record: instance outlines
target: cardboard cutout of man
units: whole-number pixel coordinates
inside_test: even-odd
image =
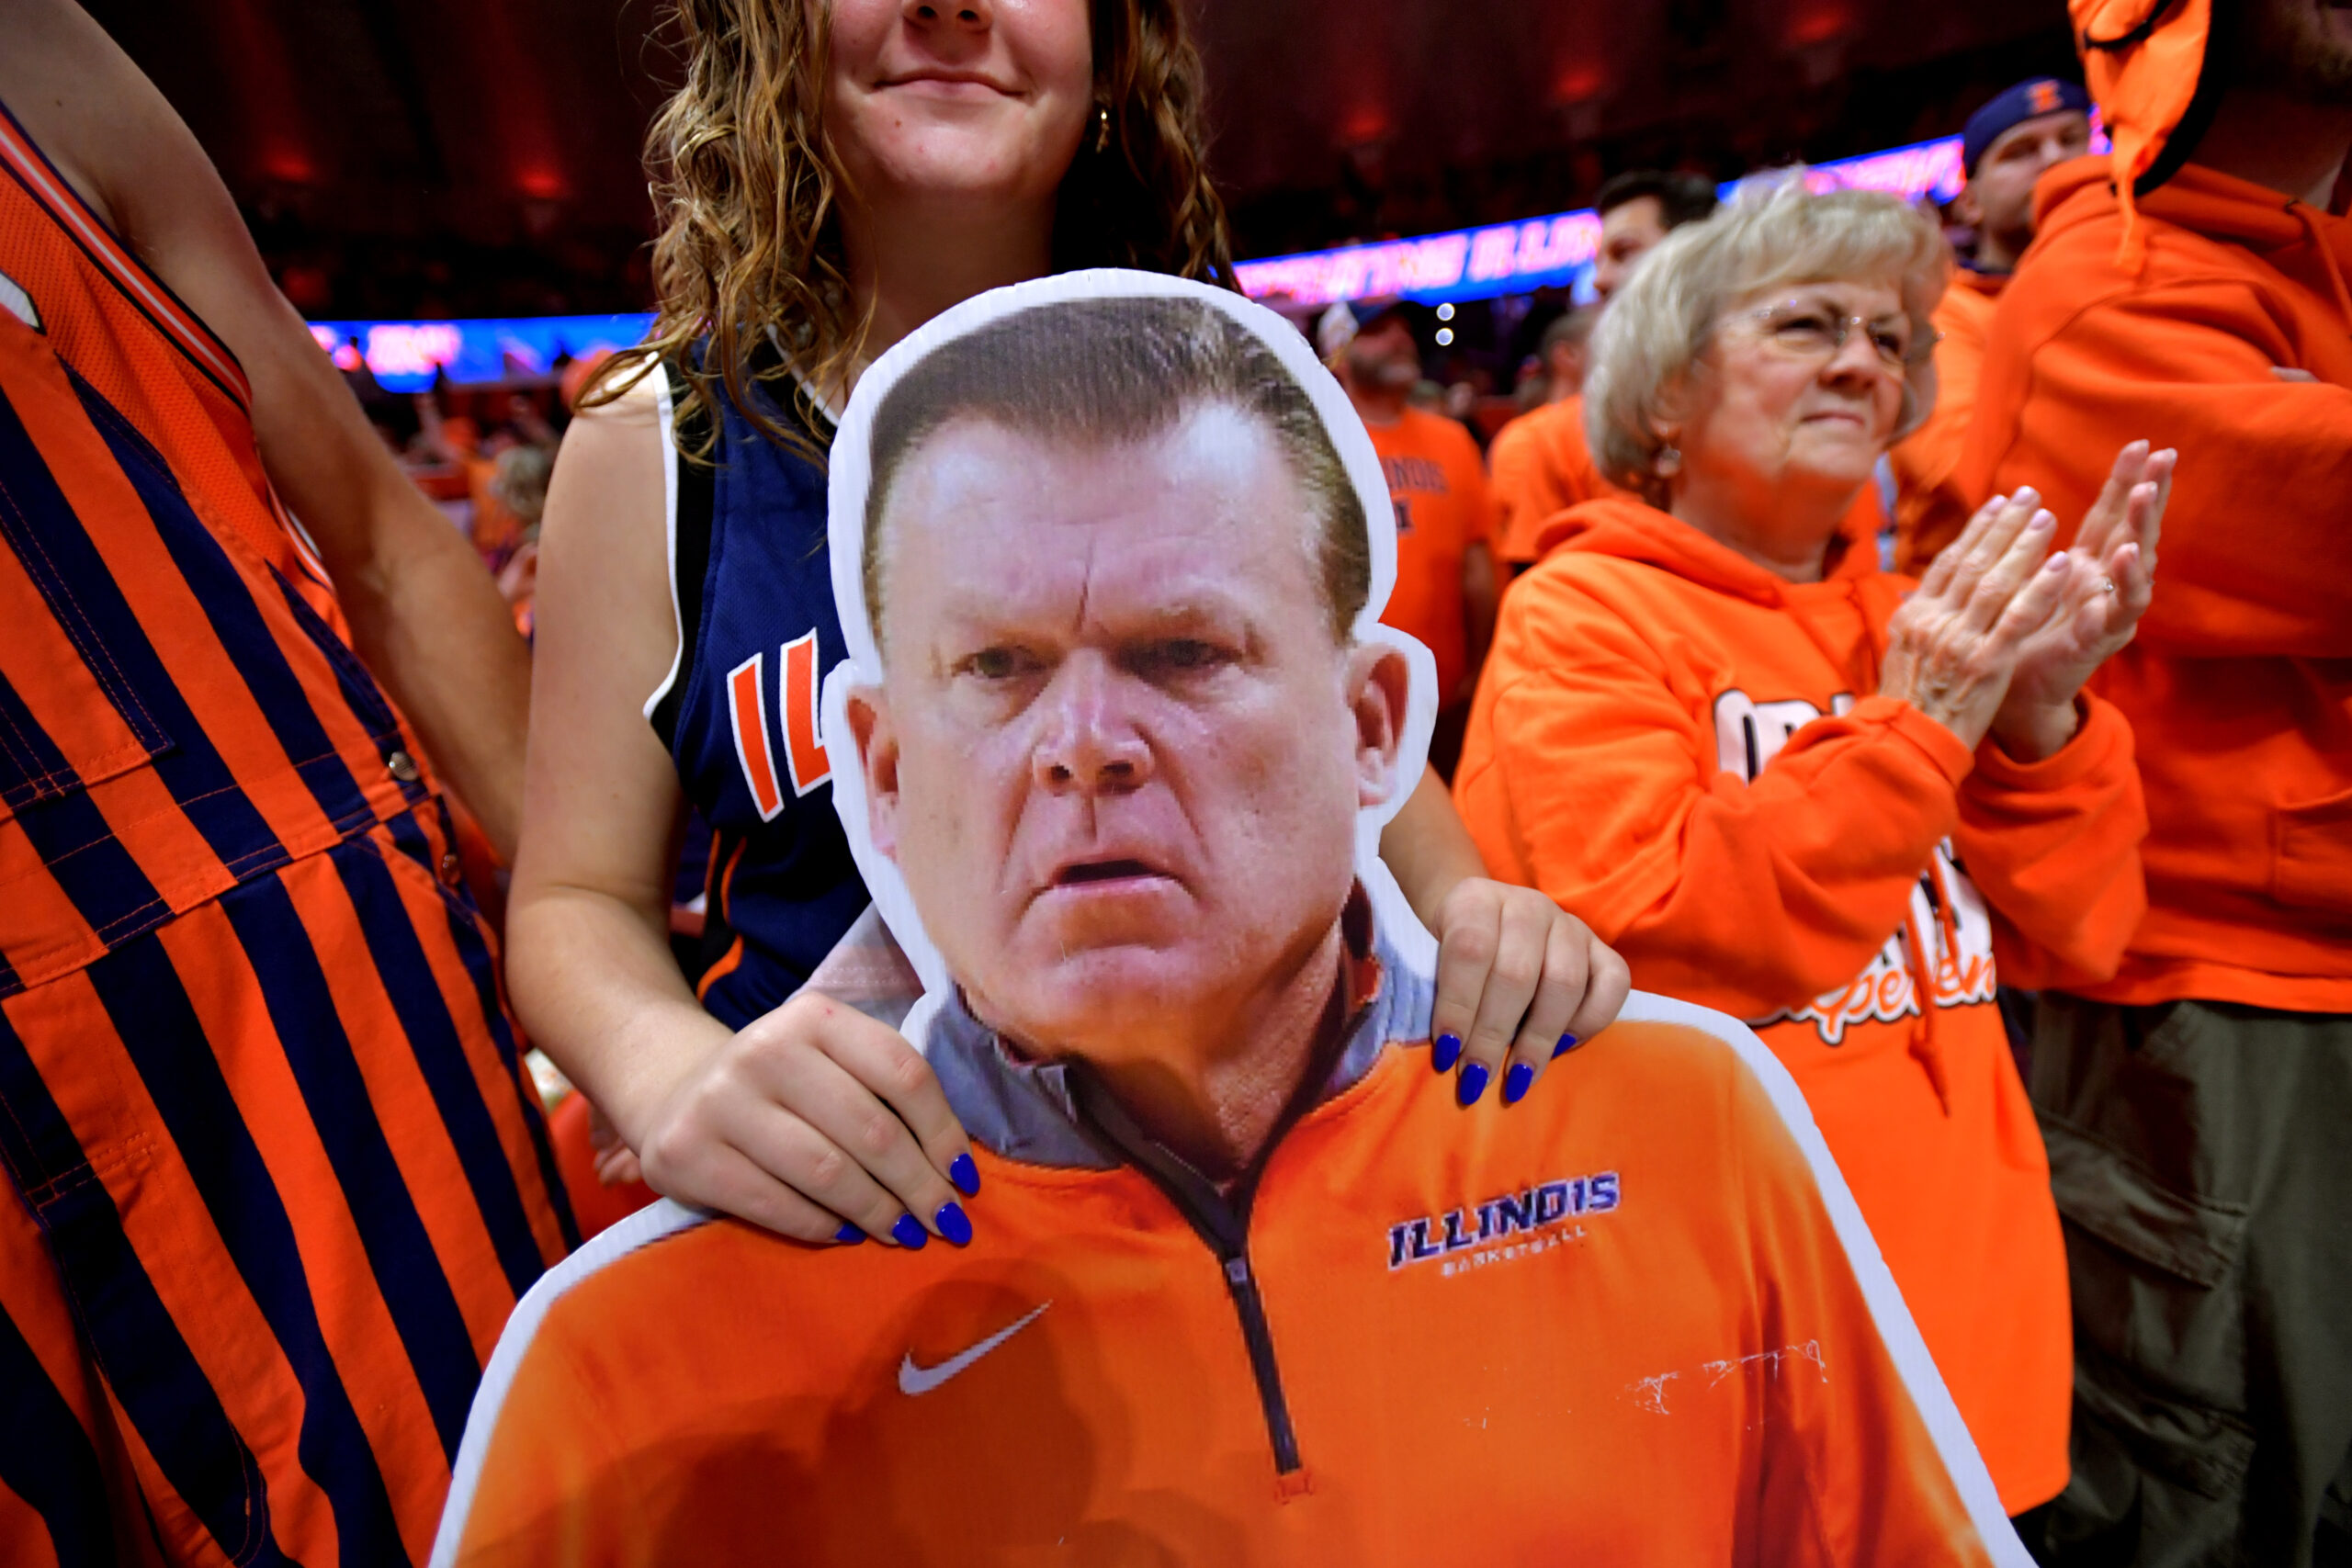
[[[663,1204],[603,1235],[518,1311],[470,1423],[435,1562],[1409,1562],[1590,1555],[1612,1562],[2026,1562],[1793,1085],[1739,1024],[1652,998],[1570,1058],[1571,1092],[1463,1113],[1426,1063],[1430,944],[1373,853],[1379,824],[1420,767],[1435,692],[1428,653],[1376,622],[1395,570],[1377,460],[1340,391],[1286,323],[1234,295],[1158,276],[1083,272],[987,295],[933,321],[865,373],[834,446],[831,549],[852,662],[828,681],[827,745],[846,761],[841,808],[879,908],[927,986],[909,1023],[980,1153],[977,1233],[957,1250],[808,1247]]]

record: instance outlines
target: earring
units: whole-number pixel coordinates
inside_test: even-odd
[[[1093,152],[1099,155],[1106,150],[1111,130],[1107,106],[1097,104],[1097,130],[1094,138]]]
[[[1677,447],[1669,445],[1661,447],[1653,460],[1654,472],[1661,479],[1669,478],[1679,472],[1682,462],[1682,456]]]

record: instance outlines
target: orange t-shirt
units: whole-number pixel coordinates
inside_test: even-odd
[[[1922,573],[1939,551],[1957,537],[1974,510],[1974,501],[1962,490],[1958,472],[1973,415],[1987,337],[1997,299],[2010,275],[1960,269],[1933,315],[1934,325],[1942,335],[1934,351],[1939,394],[1928,421],[1888,454],[1897,481],[1894,569],[1915,576]]]
[[[1224,1253],[1136,1166],[1004,1159],[982,1145],[968,1248],[809,1247],[662,1204],[592,1243],[517,1313],[473,1411],[434,1560],[436,1565],[973,1562],[1049,1561],[1290,1565],[1590,1561],[1629,1565],[2027,1563],[1792,1085],[1748,1034],[1701,1010],[1637,996],[1623,1021],[1552,1069],[1560,1078],[1517,1106],[1463,1113],[1419,1042],[1394,1041],[1283,1134],[1263,1163],[1238,1247]]]
[[[1395,424],[1365,424],[1381,461],[1395,512],[1397,543],[1397,580],[1381,619],[1429,646],[1437,662],[1439,702],[1449,702],[1469,671],[1463,581],[1463,558],[1473,546],[1491,550],[1494,519],[1485,472],[1475,440],[1453,421],[1408,407]]]
[[[2151,605],[2133,641],[2098,671],[2092,685],[2126,714],[2135,732],[2152,830],[2144,852],[2150,908],[2114,978],[2086,994],[2131,1006],[2190,997],[2306,1012],[2352,1012],[2352,551],[2346,548],[2352,494],[2352,219],[2334,217],[2263,187],[2191,164],[2137,203],[2146,265],[2128,275],[2115,262],[2121,220],[2104,157],[2053,168],[2038,186],[2039,235],[1995,316],[1963,476],[1979,494],[2034,484],[2069,532],[2097,496],[2122,444],[2141,436],[2180,452]],[[2273,367],[2303,371],[2311,379],[2281,381]]]
[[[1636,985],[1747,1017],[1800,1083],[2012,1513],[2045,1501],[2066,1482],[2071,1354],[2065,1261],[2044,1153],[1995,1003],[1996,975],[2025,986],[2103,978],[2144,906],[2134,848],[2145,829],[2129,731],[2112,707],[2094,701],[2071,744],[2040,764],[2018,765],[1987,744],[1973,756],[1951,732],[1906,704],[1875,694],[1888,620],[1910,583],[1877,570],[1873,537],[1855,529],[1826,581],[1790,584],[1678,520],[1626,498],[1577,508],[1574,532],[1511,587],[1466,734],[1454,798],[1492,875],[1546,892],[1625,956]]]
[[[1538,536],[1546,522],[1557,513],[1589,500],[1622,492],[1600,476],[1591,457],[1583,427],[1584,409],[1581,394],[1535,408],[1505,426],[1489,446],[1489,467],[1498,517],[1498,546],[1501,560],[1516,567],[1539,558]]]

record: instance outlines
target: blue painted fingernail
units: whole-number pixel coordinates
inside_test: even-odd
[[[1555,1059],[1576,1047],[1579,1043],[1578,1037],[1572,1032],[1564,1032],[1560,1038],[1552,1055]]]
[[[968,1152],[958,1156],[949,1166],[949,1174],[952,1181],[966,1196],[976,1196],[979,1187],[979,1178],[976,1164]]]
[[[1432,1069],[1440,1074],[1450,1070],[1460,1057],[1463,1048],[1462,1042],[1458,1036],[1449,1032],[1438,1035],[1432,1046]]]
[[[1519,1102],[1532,1082],[1533,1067],[1526,1062],[1519,1062],[1512,1065],[1506,1075],[1502,1094],[1503,1103],[1508,1106]]]
[[[893,1224],[891,1234],[900,1246],[910,1250],[921,1250],[927,1243],[930,1235],[911,1214],[903,1214]]]
[[[844,1224],[836,1234],[835,1239],[837,1243],[847,1245],[854,1245],[865,1242],[867,1238],[866,1234],[859,1227],[853,1224]]]
[[[1472,1062],[1464,1066],[1459,1076],[1457,1096],[1460,1105],[1467,1107],[1476,1103],[1481,1097],[1489,1078],[1489,1069],[1482,1064]]]
[[[959,1247],[968,1246],[973,1238],[973,1226],[959,1203],[952,1201],[938,1209],[935,1218],[940,1234],[947,1240]]]

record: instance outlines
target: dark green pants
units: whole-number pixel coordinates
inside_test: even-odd
[[[2092,1565],[2312,1564],[2341,1561],[2352,1516],[2352,1015],[2296,1014],[2196,1001],[2126,1009],[2051,993],[2041,998],[2033,1046],[2030,1089],[2045,1137],[2069,1256],[2076,1359],[2071,1481],[2050,1514],[2047,1560],[2072,1568]]]

